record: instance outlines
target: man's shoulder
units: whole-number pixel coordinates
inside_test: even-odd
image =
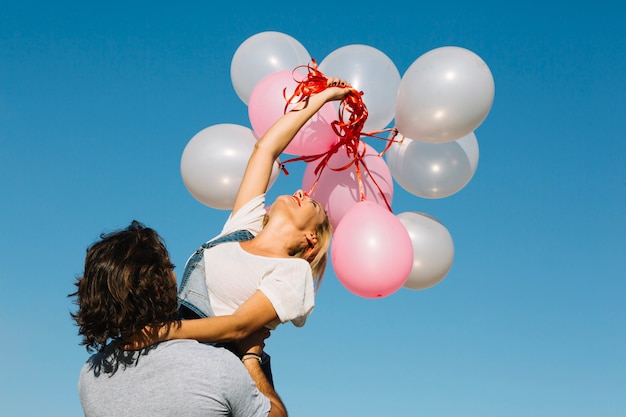
[[[204,372],[208,369],[221,372],[234,366],[238,366],[240,361],[233,353],[224,348],[214,346],[187,339],[181,339],[162,342],[140,351],[125,351],[118,349],[111,349],[92,355],[87,361],[83,367],[81,374],[94,376],[107,375],[112,376],[118,374],[120,370],[127,375],[138,374],[156,369],[161,369],[166,373],[175,373],[182,369],[192,372]]]
[[[260,415],[248,410],[261,410],[264,403],[260,400],[253,403],[251,398],[258,393],[254,384],[238,357],[226,349],[199,343],[193,340],[174,340],[160,343],[144,351],[126,352],[136,360],[125,362],[119,354],[124,352],[117,350],[113,357],[120,360],[112,363],[115,372],[109,372],[103,367],[85,367],[81,373],[78,388],[83,407],[99,415],[135,416],[140,415],[178,415],[187,410],[186,415],[225,415],[229,411],[234,415]]]
[[[220,358],[226,353],[233,354],[223,348],[214,346],[210,344],[206,344],[190,339],[180,339],[176,340],[173,340],[162,342],[154,349],[162,354],[183,354],[188,353],[194,355],[210,356]]]
[[[168,360],[167,358],[175,357],[178,364],[187,362],[194,363],[196,367],[206,366],[214,368],[218,363],[222,366],[228,367],[240,365],[240,360],[234,353],[223,347],[217,347],[210,344],[199,343],[195,340],[185,339],[173,340],[160,343],[155,350],[161,358],[161,360]]]

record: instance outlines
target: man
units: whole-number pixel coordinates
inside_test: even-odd
[[[88,351],[95,352],[81,370],[78,387],[82,407],[86,416],[210,416],[287,417],[286,409],[261,369],[260,358],[269,330],[260,330],[235,344],[239,352],[244,353],[241,359],[227,349],[201,344],[193,340],[174,340],[160,343],[141,350],[126,350],[122,348],[131,337],[147,327],[157,328],[162,324],[176,319],[178,309],[176,280],[166,247],[157,233],[134,220],[128,228],[104,235],[87,249],[83,276],[77,279],[75,296],[79,311],[71,314],[79,327],[79,332]]]

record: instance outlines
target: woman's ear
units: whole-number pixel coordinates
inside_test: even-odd
[[[316,246],[317,240],[318,239],[314,236],[311,240],[307,236],[308,246],[304,251],[304,257],[308,262],[312,262],[315,258],[317,255],[318,251]]]
[[[306,239],[310,248],[312,248],[316,246],[318,240],[315,232],[307,232],[306,235]]]

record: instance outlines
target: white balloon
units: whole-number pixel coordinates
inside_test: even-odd
[[[386,160],[393,177],[400,186],[407,191],[417,196],[425,198],[442,198],[447,197],[459,191],[466,186],[474,175],[478,162],[478,143],[473,132],[455,141],[442,143],[431,143],[414,140],[404,137],[401,142],[394,142],[385,154]]]
[[[414,61],[404,74],[399,85],[395,111],[395,124],[401,134],[416,140],[438,143],[456,140],[472,132],[483,122],[490,110],[494,99],[495,87],[491,72],[486,64],[478,55],[464,48],[448,46],[431,50]]]
[[[307,50],[298,40],[284,33],[272,31],[257,33],[245,40],[236,50],[231,62],[230,73],[232,84],[238,96],[244,103],[248,104],[251,93],[257,83],[263,78],[271,73],[284,70],[292,70],[301,65],[306,65],[310,63],[311,57]]]
[[[335,50],[325,57],[319,65],[319,69],[327,76],[337,77],[346,80],[357,90],[363,92],[363,101],[368,111],[368,116],[362,132],[369,132],[384,129],[393,119],[398,88],[401,79],[400,74],[394,63],[386,54],[375,48],[365,45],[356,44],[342,47]]]
[[[452,238],[446,227],[433,217],[424,213],[412,212],[404,212],[396,216],[408,231],[413,249],[413,266],[404,287],[410,289],[425,289],[434,286],[445,278],[451,268],[454,257],[454,246]]]
[[[206,128],[194,135],[185,147],[181,159],[181,173],[185,186],[192,196],[205,205],[216,209],[231,210],[249,158],[254,148],[257,139],[250,128],[234,124],[218,124]],[[270,182],[270,188],[275,181],[279,172],[279,166],[275,161]]]
[[[469,161],[471,170],[472,170],[472,176],[476,171],[479,159],[479,146],[474,132],[471,133],[460,138],[454,142],[461,146],[466,154]]]

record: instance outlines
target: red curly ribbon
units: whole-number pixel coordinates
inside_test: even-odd
[[[361,132],[368,117],[368,111],[362,99],[363,93],[352,89],[339,104],[338,120],[332,122],[331,126],[338,137],[338,141],[326,152],[313,155],[304,155],[281,162],[281,169],[286,173],[285,164],[297,161],[302,161],[309,163],[320,160],[315,169],[316,179],[308,192],[309,194],[315,189],[324,169],[329,168],[336,171],[345,170],[354,165],[361,201],[366,200],[363,186],[361,168],[368,174],[380,193],[387,207],[391,212],[391,207],[381,188],[371,174],[363,158],[365,154],[365,147],[359,152],[361,136],[366,136],[389,141],[385,148],[378,156],[382,156],[390,147],[398,133],[397,129],[393,128],[366,133]],[[299,68],[307,68],[307,76],[299,82],[294,78],[298,84],[291,97],[286,98],[286,88],[282,91],[286,101],[285,110],[286,113],[289,105],[308,100],[311,96],[328,88],[327,82],[328,78],[318,70],[316,62],[313,58],[310,65],[295,67],[294,72]],[[347,156],[352,159],[345,166],[337,168],[328,167],[328,163],[331,156],[339,151],[344,146]],[[386,132],[391,132],[391,136],[386,138],[379,135]]]

